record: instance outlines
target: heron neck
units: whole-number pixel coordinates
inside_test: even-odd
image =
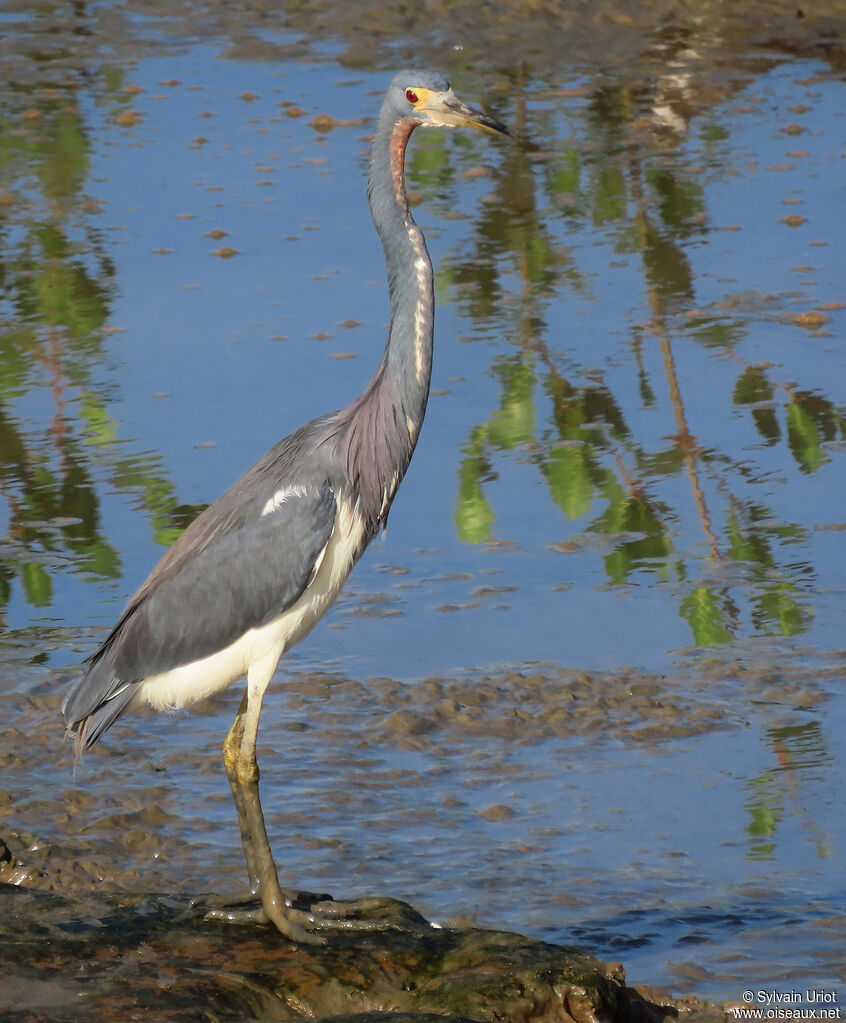
[[[391,503],[408,466],[425,412],[431,374],[434,302],[432,268],[423,236],[409,212],[404,179],[404,160],[406,145],[415,125],[410,119],[395,121],[382,114],[372,149],[367,190],[373,219],[385,250],[391,309],[391,320],[384,354],[373,379],[361,397],[338,416],[345,425],[344,442],[347,481],[353,492],[368,532],[374,533],[385,523]]]
[[[396,121],[382,114],[372,148],[368,181],[368,195],[373,220],[385,252],[390,300],[391,320],[382,367],[385,382],[401,401],[405,413],[414,418],[418,426],[423,417],[428,396],[432,361],[434,302],[432,266],[423,235],[413,218],[408,205],[404,170],[406,146],[416,123],[410,117]]]

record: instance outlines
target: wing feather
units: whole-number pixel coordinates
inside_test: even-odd
[[[259,512],[229,523],[229,528],[210,529],[199,547],[182,550],[177,558],[164,559],[131,601],[107,640],[90,660],[87,673],[68,695],[63,710],[72,728],[133,683],[206,657],[228,646],[247,631],[266,624],[296,602],[310,582],[331,535],[336,515],[336,501],[328,480],[320,486],[303,484],[269,514],[260,514],[265,502],[258,503]]]

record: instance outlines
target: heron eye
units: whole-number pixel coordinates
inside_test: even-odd
[[[408,101],[413,104],[417,104],[419,102],[419,98],[416,92],[412,89],[407,89],[405,94]]]

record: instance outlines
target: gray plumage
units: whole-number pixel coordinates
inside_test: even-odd
[[[110,635],[86,663],[86,672],[66,697],[62,710],[79,752],[92,746],[124,711],[141,702],[160,708],[187,706],[247,675],[247,690],[224,746],[224,759],[238,810],[252,887],[263,901],[258,919],[271,920],[284,934],[310,941],[299,921],[302,917],[281,896],[258,800],[255,742],[262,699],[281,654],[309,632],[333,602],[348,575],[374,535],[382,528],[416,445],[427,404],[431,373],[434,303],[432,268],[425,242],[409,210],[404,181],[404,151],[414,128],[468,126],[496,134],[509,134],[501,124],[459,102],[441,74],[407,71],[394,77],[379,114],[368,171],[368,200],[386,258],[391,318],[384,354],[366,391],[346,409],[315,419],[278,443],[185,530],[129,602]]]
[[[103,645],[88,660],[86,674],[64,699],[63,714],[72,729],[91,718],[84,733],[84,748],[91,747],[127,706],[143,680],[208,656],[253,628],[260,627],[289,608],[301,595],[311,579],[318,554],[325,546],[334,525],[336,506],[328,466],[323,469],[314,457],[327,437],[327,418],[314,421],[281,441],[199,516],[175,542],[131,600]],[[261,515],[273,495],[286,488],[304,491],[291,497],[274,513]],[[300,467],[304,462],[311,467],[306,473]]]

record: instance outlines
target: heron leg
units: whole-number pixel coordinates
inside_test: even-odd
[[[247,706],[248,698],[245,692],[223,746],[223,757],[226,774],[229,781],[238,820],[242,844],[246,860],[250,894],[239,900],[245,902],[256,896],[259,886],[259,879],[255,861],[252,838],[249,828],[242,790],[237,780],[236,762],[243,737],[243,721]]]
[[[232,790],[246,861],[251,895],[261,901],[261,908],[249,910],[213,909],[207,914],[208,918],[241,922],[252,921],[273,923],[281,933],[299,942],[315,944],[324,944],[324,939],[305,930],[305,926],[315,923],[311,913],[293,907],[294,895],[280,888],[276,869],[269,843],[259,795],[259,771],[256,756],[256,743],[262,700],[276,665],[276,659],[269,658],[250,667],[247,680],[247,689],[223,746],[224,765]]]
[[[244,719],[249,696],[245,693],[223,746],[223,759],[232,794],[238,820],[243,850],[245,855],[249,884],[249,893],[239,896],[222,897],[221,904],[231,904],[237,901],[246,903],[257,898],[260,888],[260,871],[258,866],[254,840],[242,782],[240,781],[237,764],[244,736]],[[283,889],[286,901],[302,900],[301,894],[287,889]]]
[[[381,930],[390,925],[375,912],[385,903],[380,899],[363,899],[350,902],[334,900],[330,895],[281,889],[269,842],[259,795],[259,772],[256,756],[256,741],[262,699],[276,665],[275,661],[262,673],[252,669],[248,675],[248,687],[223,746],[224,765],[232,791],[246,860],[250,891],[248,895],[202,900],[210,908],[205,918],[243,923],[248,922],[273,923],[281,933],[301,943],[325,944],[325,938],[307,931],[306,927],[324,930],[366,931]],[[261,904],[252,908],[234,908],[253,902]]]
[[[247,704],[246,692],[242,699],[236,716],[223,744],[223,759],[232,794],[239,826],[241,841],[246,860],[249,887],[247,891],[233,892],[199,896],[191,904],[208,908],[206,915],[209,919],[230,919],[232,907],[245,905],[256,902],[259,885],[258,873],[255,864],[252,839],[248,826],[242,790],[237,781],[235,765],[243,734],[243,718]],[[244,914],[240,911],[236,911],[237,919],[244,919]]]

